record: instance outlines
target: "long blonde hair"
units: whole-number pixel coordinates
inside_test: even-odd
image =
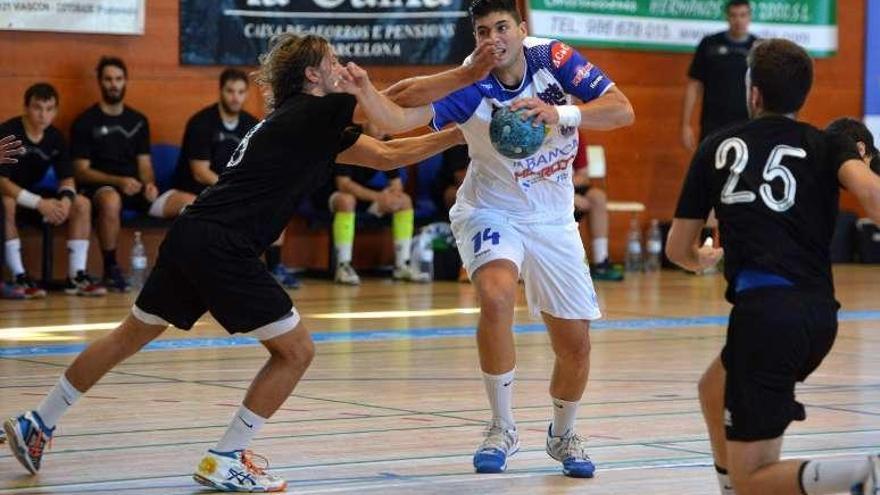
[[[271,110],[281,105],[290,97],[303,91],[306,83],[305,72],[306,67],[318,67],[325,56],[330,53],[330,43],[321,36],[310,34],[302,36],[290,33],[285,33],[274,37],[269,43],[269,51],[259,57],[260,67],[256,74],[256,80],[264,89],[267,106]]]

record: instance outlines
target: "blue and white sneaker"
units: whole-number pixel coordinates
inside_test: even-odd
[[[0,444],[2,444],[6,442],[6,434],[4,430],[0,430]]]
[[[485,432],[485,438],[473,457],[473,463],[477,473],[501,473],[506,470],[508,459],[518,451],[520,447],[517,430],[497,420],[493,420]]]
[[[279,284],[286,289],[298,289],[301,285],[299,278],[289,269],[282,264],[277,264],[270,272]]]
[[[554,459],[562,463],[563,467],[563,474],[570,477],[581,478],[592,478],[596,468],[586,452],[586,441],[569,430],[565,435],[558,437],[551,436],[552,428],[552,424],[548,432],[546,444],[546,452]]]
[[[866,479],[862,482],[852,487],[851,492],[852,495],[880,495],[880,455],[873,455],[869,457],[869,461],[871,464],[871,469]]]
[[[283,479],[268,472],[268,461],[263,457],[255,454],[249,450],[240,450],[229,452],[219,452],[209,449],[199,464],[193,478],[197,483],[210,487],[218,491],[229,492],[275,492],[284,491],[288,483]],[[263,466],[258,466],[253,463],[254,458],[261,459]]]
[[[41,418],[35,411],[31,411],[17,417],[7,419],[3,425],[11,451],[21,464],[32,474],[36,474],[40,467],[43,454],[47,443],[51,440],[54,430],[45,426]]]

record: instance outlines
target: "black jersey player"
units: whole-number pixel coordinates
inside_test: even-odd
[[[728,288],[726,297],[732,304],[725,347],[700,380],[700,397],[723,493],[788,495],[846,493],[874,495],[878,493],[878,456],[780,461],[781,439],[790,422],[805,419],[804,407],[795,400],[795,385],[816,369],[831,348],[836,335],[839,304],[835,301],[829,249],[842,185],[856,195],[871,217],[880,221],[880,181],[860,159],[853,142],[845,136],[826,133],[795,119],[812,85],[812,62],[804,49],[786,40],[774,39],[758,42],[749,55],[746,82],[751,121],[719,130],[704,141],[695,154],[682,191],[666,247],[671,260],[692,271],[715,263],[722,253],[721,249],[698,245],[699,232],[709,211],[714,208],[719,221]]]

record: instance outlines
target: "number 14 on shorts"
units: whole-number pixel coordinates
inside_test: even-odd
[[[496,231],[497,232],[492,232],[492,228],[486,228],[480,232],[477,232],[472,238],[474,246],[474,253],[479,253],[484,242],[490,242],[491,240],[492,245],[498,245],[500,241],[500,233]]]

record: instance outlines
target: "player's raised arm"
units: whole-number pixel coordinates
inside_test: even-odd
[[[499,56],[494,42],[487,40],[483,40],[477,46],[474,51],[461,66],[442,72],[430,75],[411,77],[398,82],[381,92],[397,104],[403,107],[416,107],[430,104],[457,90],[486,78],[499,61]]]
[[[377,90],[370,80],[366,71],[350,61],[346,66],[338,83],[340,89],[356,97],[358,102],[354,119],[356,123],[363,123],[365,118],[383,134],[394,134],[406,131],[427,124],[431,119],[433,115],[431,107],[427,105],[413,108],[404,108],[398,105]]]
[[[365,134],[361,135],[353,145],[338,155],[336,159],[337,163],[341,163],[364,166],[380,170],[389,170],[416,163],[442,152],[458,144],[464,144],[463,136],[457,128],[453,127],[442,131],[416,137],[395,139],[388,141],[382,141]]]

